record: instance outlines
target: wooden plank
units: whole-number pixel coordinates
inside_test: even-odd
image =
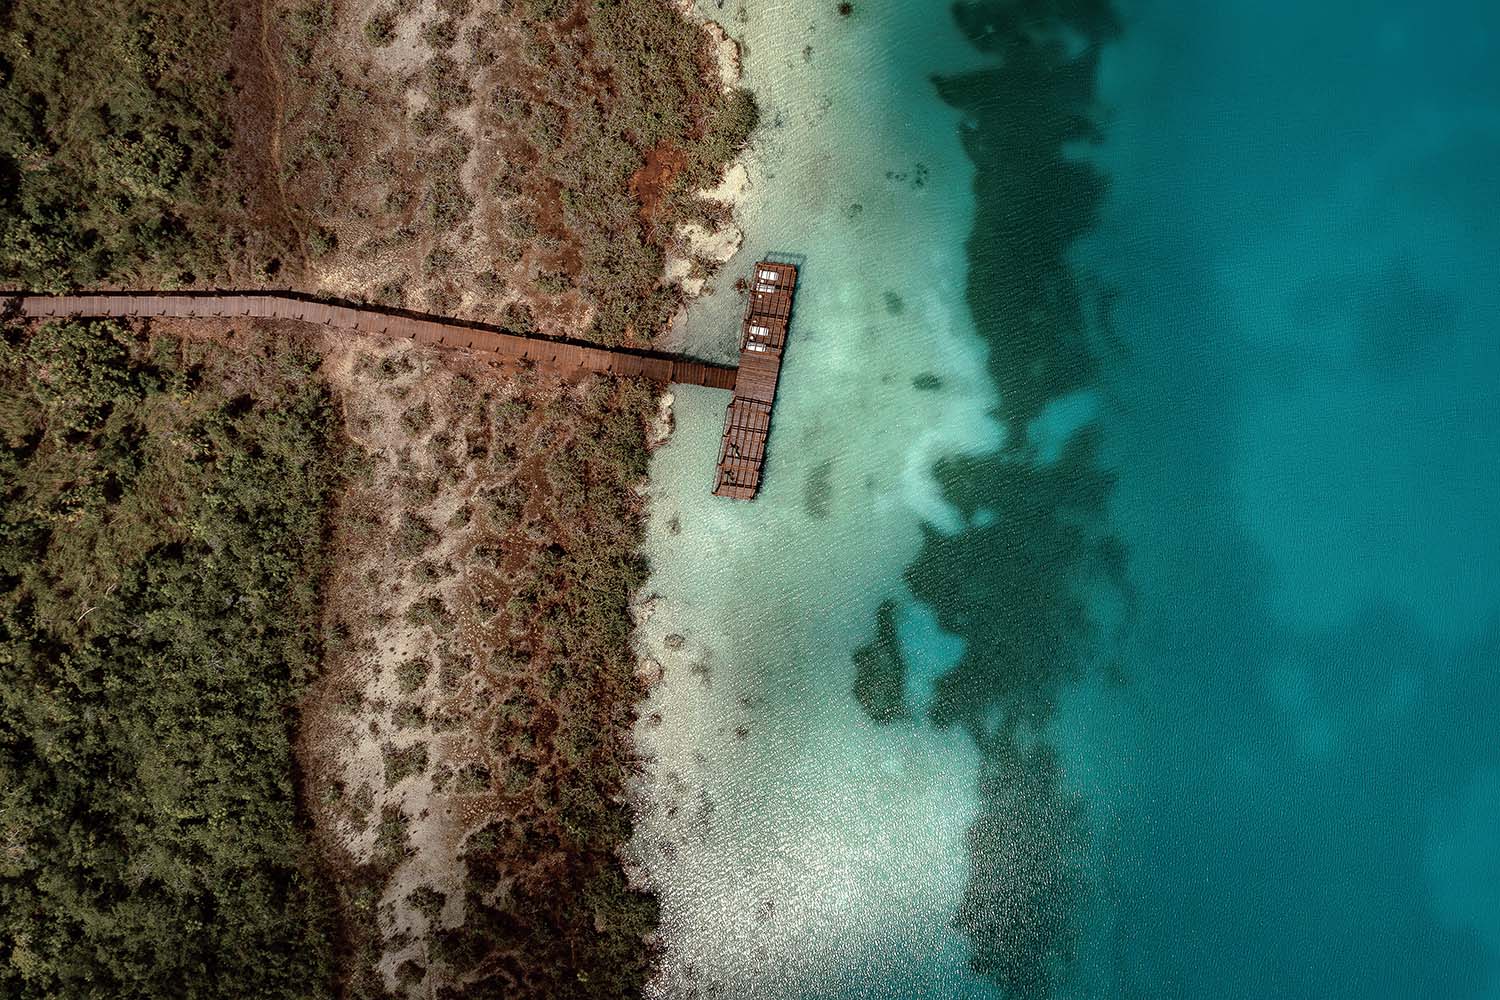
[[[497,354],[510,358],[518,358],[524,348],[524,342],[518,338],[502,334],[490,334],[491,343],[488,349]]]

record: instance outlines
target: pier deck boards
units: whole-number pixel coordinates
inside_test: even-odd
[[[742,325],[740,362],[734,386],[734,395],[727,409],[713,494],[748,501],[757,495],[762,477],[765,451],[799,270],[793,265],[760,260],[751,275],[749,301]]]

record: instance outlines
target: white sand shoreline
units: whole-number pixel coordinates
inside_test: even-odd
[[[686,300],[696,299],[711,288],[708,281],[738,252],[744,241],[744,231],[737,218],[751,186],[746,162],[750,149],[724,166],[716,185],[693,192],[698,199],[720,205],[728,221],[718,227],[689,222],[678,226],[664,265],[663,280],[681,286]],[[709,37],[715,55],[717,71],[723,92],[729,95],[740,86],[743,74],[740,45],[720,23],[699,14],[692,0],[676,0],[675,7],[685,17],[699,25]],[[670,326],[676,329],[686,311],[685,302]]]

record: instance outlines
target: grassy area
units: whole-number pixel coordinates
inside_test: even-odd
[[[311,870],[297,816],[289,738],[292,704],[319,662],[318,619],[323,523],[338,456],[328,399],[307,355],[287,345],[252,355],[135,335],[122,326],[102,322],[45,325],[32,334],[9,327],[0,346],[0,846],[0,992],[9,997],[315,997],[333,994],[330,900]]]
[[[630,728],[637,696],[627,602],[640,581],[645,426],[657,403],[651,387],[622,379],[567,385],[528,372],[459,379],[422,352],[393,351],[351,383],[329,390],[310,355],[270,337],[246,354],[100,322],[4,328],[0,370],[0,994],[16,996],[429,996],[636,996],[648,976],[655,901],[626,885],[615,851],[629,838]],[[0,8],[0,284],[40,288],[279,283],[611,342],[650,340],[680,301],[662,268],[680,223],[725,215],[695,196],[742,146],[758,120],[751,97],[722,91],[704,33],[664,0],[395,0],[364,12],[310,0],[257,4],[20,0]],[[442,805],[456,814],[452,884],[400,888]],[[336,757],[292,753],[317,740],[306,713],[363,725],[339,746],[371,745],[363,779],[348,782]],[[322,528],[333,503],[344,516],[329,555]],[[327,567],[345,600],[318,592]],[[361,392],[377,413],[347,413]]]
[[[594,378],[583,391],[533,403],[540,430],[531,447],[504,462],[519,471],[529,458],[542,460],[522,502],[520,523],[502,536],[505,549],[526,543],[534,553],[524,574],[509,584],[509,605],[492,623],[488,676],[499,685],[500,709],[489,732],[489,767],[505,804],[464,842],[465,920],[436,934],[430,951],[457,976],[472,977],[466,997],[639,997],[653,958],[643,939],[657,923],[656,900],[627,886],[616,855],[630,837],[629,813],[619,800],[633,764],[629,734],[639,693],[629,641],[628,600],[646,579],[648,566],[638,553],[644,513],[634,488],[645,474],[644,425],[655,408],[654,392],[638,382]]]

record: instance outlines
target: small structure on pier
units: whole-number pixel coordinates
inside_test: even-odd
[[[713,494],[743,500],[754,499],[760,487],[766,443],[787,335],[798,274],[795,265],[761,260],[756,264],[741,333],[740,356],[733,397],[728,407]]]

